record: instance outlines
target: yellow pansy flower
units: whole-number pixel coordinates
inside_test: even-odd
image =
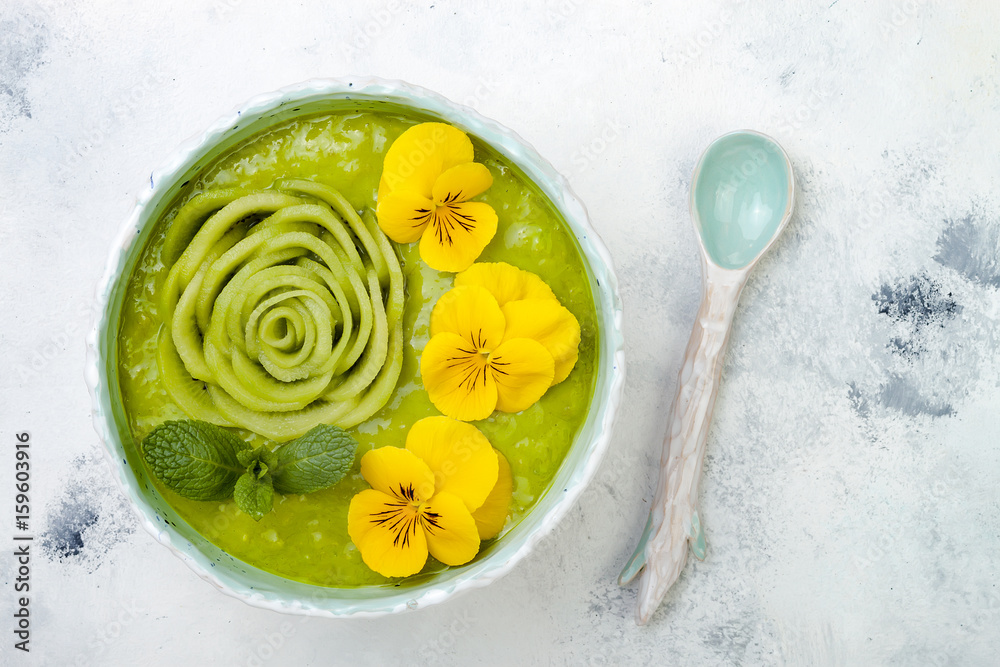
[[[410,243],[420,240],[420,256],[429,266],[440,271],[457,272],[469,268],[496,233],[498,219],[494,209],[486,203],[468,201],[490,188],[493,178],[487,166],[474,162],[474,145],[465,133],[445,123],[422,123],[407,129],[390,147],[385,156],[379,188],[376,214],[381,229],[397,243]]]
[[[410,428],[404,448],[386,446],[367,452],[361,459],[361,474],[372,487],[355,495],[348,508],[348,532],[367,566],[386,577],[402,577],[415,574],[422,569],[429,553],[445,565],[460,565],[469,561],[479,552],[480,540],[496,536],[506,521],[512,490],[509,465],[480,431],[470,424],[439,416],[421,419]]]
[[[432,311],[430,325],[431,337],[421,356],[422,381],[432,403],[444,414],[459,420],[469,421],[487,418],[495,409],[505,412],[519,412],[534,404],[552,385],[565,379],[577,361],[581,327],[575,317],[559,303],[549,287],[534,274],[503,263],[474,265],[456,277],[455,287],[440,298]]]
[[[454,286],[478,285],[485,288],[496,298],[505,315],[507,323],[506,338],[522,337],[531,338],[543,344],[552,355],[555,362],[554,386],[566,379],[577,361],[581,334],[579,323],[569,310],[561,306],[551,288],[535,274],[503,262],[491,263],[477,263],[455,276]],[[534,300],[548,300],[555,303],[537,304]]]

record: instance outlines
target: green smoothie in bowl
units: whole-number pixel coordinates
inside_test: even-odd
[[[595,270],[584,248],[600,242],[566,218],[567,201],[510,153],[512,135],[484,140],[451,106],[425,91],[403,91],[424,103],[373,93],[351,82],[315,82],[332,95],[292,93],[239,116],[210,149],[190,157],[141,211],[138,238],[109,279],[105,327],[93,343],[99,380],[90,380],[113,460],[148,526],[212,583],[253,603],[283,610],[330,615],[380,613],[437,601],[472,582],[504,572],[569,506],[565,496],[593,473],[621,387],[619,313],[609,268]],[[420,181],[430,137],[442,143],[427,154],[445,156],[427,181],[423,200],[407,183]],[[470,259],[458,258],[459,235],[480,225],[489,227]],[[436,443],[445,431],[466,434],[447,456],[420,444],[418,431]],[[488,462],[481,490],[472,490],[463,468],[469,458]],[[382,479],[429,479],[427,489]],[[454,158],[456,141],[471,142],[467,157]],[[423,556],[411,558],[406,541],[418,542]],[[393,548],[374,534],[385,523]],[[472,457],[463,443],[483,443]],[[376,89],[406,87],[374,81]]]

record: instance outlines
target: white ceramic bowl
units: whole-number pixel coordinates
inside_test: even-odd
[[[97,315],[88,339],[87,381],[92,395],[94,423],[114,473],[145,529],[203,578],[220,590],[253,605],[284,612],[334,617],[382,615],[434,604],[465,590],[485,586],[511,570],[563,517],[594,474],[607,447],[624,384],[624,364],[621,305],[609,254],[592,228],[585,209],[561,176],[520,137],[471,109],[453,103],[432,92],[402,82],[367,77],[313,80],[256,97],[178,148],[159,170],[154,171],[112,248],[103,279],[97,289]],[[409,579],[394,587],[326,588],[292,581],[258,569],[227,555],[190,528],[157,493],[133,451],[122,446],[130,437],[121,404],[116,368],[118,324],[125,285],[157,219],[166,211],[184,183],[211,160],[264,129],[300,117],[360,102],[370,106],[396,105],[451,124],[478,138],[518,166],[556,206],[574,233],[586,262],[599,324],[597,381],[588,416],[551,484],[525,518],[495,542],[486,545],[473,562],[429,576]]]

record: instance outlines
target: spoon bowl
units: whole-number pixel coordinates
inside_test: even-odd
[[[729,133],[715,140],[702,155],[693,174],[690,207],[701,250],[702,266],[702,300],[682,364],[660,463],[660,472],[653,505],[638,546],[618,579],[623,586],[641,573],[636,623],[645,625],[683,569],[689,548],[699,560],[706,558],[707,544],[697,508],[698,485],[727,343],[739,297],[753,267],[788,224],[794,205],[794,176],[788,156],[774,140],[753,130]]]
[[[703,154],[694,172],[690,206],[692,218],[703,248],[711,262],[724,269],[739,270],[749,267],[771,246],[789,220],[794,192],[794,180],[788,156],[773,139],[754,131],[740,131],[727,134],[715,140]]]

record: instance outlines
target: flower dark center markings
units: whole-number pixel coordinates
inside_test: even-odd
[[[393,545],[405,548],[409,545],[409,540],[411,529],[415,537],[418,518],[418,515],[414,514],[406,519],[405,523],[401,527],[394,538]]]
[[[400,486],[400,490],[411,500],[398,502],[384,503],[387,509],[371,514],[371,522],[377,526],[385,526],[393,535],[393,546],[404,548],[411,546],[411,535],[415,537],[419,526],[430,534],[437,530],[441,530],[441,515],[436,512],[426,510],[423,506],[417,506],[412,501],[415,494],[411,484],[406,487]]]
[[[447,218],[446,214],[442,213],[440,208],[434,212],[433,222],[434,230],[438,240],[441,244],[453,245],[453,240],[451,234],[451,226]]]
[[[497,356],[492,358],[489,363],[492,371],[497,374],[503,375],[505,376],[509,374],[503,367],[510,365],[510,362],[506,362],[502,361],[502,357]]]
[[[435,512],[427,511],[420,512],[421,523],[428,534],[433,534],[434,530],[441,530],[440,519],[440,514]]]
[[[503,368],[511,363],[502,361],[500,357],[492,357],[492,353],[487,348],[487,342],[481,327],[474,331],[470,330],[465,339],[474,345],[474,349],[458,348],[457,352],[462,356],[448,356],[445,360],[449,369],[459,369],[463,374],[458,383],[459,388],[464,387],[467,393],[471,394],[475,391],[481,380],[484,389],[487,384],[488,373],[506,376],[510,374]]]
[[[411,502],[385,503],[389,509],[373,513],[370,521],[377,526],[385,526],[394,535],[393,546],[407,548],[410,544],[410,533],[416,534],[419,512]],[[409,488],[412,494],[412,484]],[[401,484],[400,489],[404,489]]]
[[[452,230],[458,227],[467,232],[474,230],[476,221],[473,217],[459,212],[455,206],[445,203],[445,205],[437,207],[433,213],[432,227],[438,240],[442,245],[453,245]]]
[[[475,332],[470,331],[470,335],[469,337],[479,352],[484,352],[486,347],[486,341],[483,336],[483,332],[481,327]]]
[[[466,388],[467,393],[472,393],[479,381],[480,374],[483,374],[483,383],[485,387],[485,367],[480,363],[476,362],[475,356],[470,356],[464,364],[455,364],[460,367],[464,366],[464,373],[457,386]]]
[[[460,213],[458,209],[453,206],[449,206],[448,210],[453,218],[454,223],[461,227],[466,231],[470,231],[475,228],[476,219],[467,214]]]
[[[420,227],[426,224],[428,219],[432,212],[430,209],[420,208],[416,209],[417,215],[408,219],[416,223],[411,226],[415,228]]]
[[[463,374],[457,385],[469,394],[473,393],[481,380],[485,389],[488,373],[495,375],[508,376],[510,372],[505,368],[511,365],[511,362],[505,362],[501,356],[494,357],[475,350],[459,348],[458,352],[463,356],[453,356],[446,358],[447,368],[452,369],[458,369]],[[482,341],[477,339],[477,346],[482,346]]]

